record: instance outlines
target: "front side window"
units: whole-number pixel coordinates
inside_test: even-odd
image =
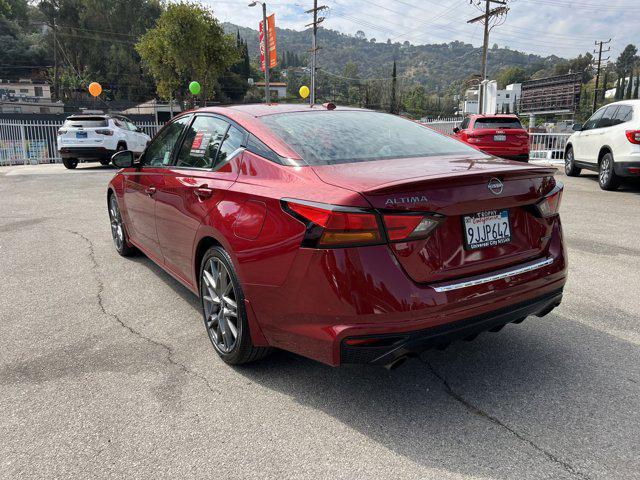
[[[210,169],[215,166],[218,149],[230,124],[219,118],[210,116],[197,116],[192,124],[188,129],[176,160],[176,167],[199,168]]]
[[[171,161],[171,153],[174,147],[185,127],[190,122],[191,116],[182,117],[163,128],[156,138],[149,145],[144,155],[143,164],[149,166],[167,166]]]
[[[587,130],[591,129],[596,128],[598,122],[603,115],[605,110],[605,108],[601,108],[601,109],[594,113],[587,121],[583,126],[582,130]]]
[[[276,114],[263,116],[259,119],[294,150],[310,165],[324,165],[390,159],[426,157],[444,155],[479,155],[478,151],[454,139],[436,132],[415,122],[394,115],[365,111],[337,111],[315,110],[316,111]]]
[[[460,128],[462,130],[469,128],[470,118],[468,117],[464,119],[460,125],[459,129]]]
[[[602,116],[598,122],[598,128],[608,127],[613,125],[613,120],[618,109],[618,105],[613,105],[606,107]]]

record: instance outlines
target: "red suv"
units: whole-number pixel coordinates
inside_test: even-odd
[[[529,158],[529,136],[516,115],[471,115],[463,120],[459,127],[454,128],[454,133],[457,138],[493,156],[527,162]]]
[[[566,276],[566,260],[558,211],[563,185],[552,176],[556,169],[494,159],[449,137],[398,116],[351,108],[278,104],[199,109],[176,117],[157,134],[138,161],[127,151],[115,154],[112,163],[122,168],[110,182],[106,197],[115,247],[123,257],[140,250],[200,297],[204,326],[217,353],[230,365],[252,361],[264,356],[271,346],[284,349],[336,366],[347,362],[394,366],[423,349],[523,321],[529,315],[544,316],[560,303]]]

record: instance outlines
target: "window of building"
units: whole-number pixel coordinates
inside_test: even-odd
[[[43,97],[43,88],[38,86],[36,86],[35,88],[34,86],[35,96],[38,97]]]

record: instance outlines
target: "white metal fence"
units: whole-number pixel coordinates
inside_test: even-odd
[[[0,165],[34,164],[41,163],[57,163],[61,161],[57,150],[56,139],[57,130],[62,126],[63,121],[16,120],[0,119]],[[530,155],[532,159],[562,160],[569,133],[531,133],[530,138],[531,151]],[[422,119],[421,123],[444,134],[453,134],[453,128],[462,120],[458,118],[447,118],[434,120]],[[136,125],[152,138],[162,125],[158,124],[137,123]]]
[[[56,138],[58,129],[62,126],[63,121],[19,120],[0,119],[0,165],[34,164],[41,163],[56,163],[62,162],[57,149]],[[153,137],[162,125],[143,123],[135,123],[143,132]]]

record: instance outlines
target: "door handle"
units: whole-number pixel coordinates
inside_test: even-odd
[[[195,195],[199,198],[202,199],[210,198],[213,194],[214,190],[206,186],[202,186],[200,187],[196,187],[194,190]]]
[[[146,188],[145,191],[146,194],[151,197],[152,196],[156,193],[156,189],[154,186],[150,186]]]

